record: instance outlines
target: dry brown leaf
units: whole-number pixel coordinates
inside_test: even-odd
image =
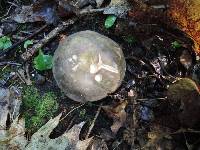
[[[94,139],[90,147],[90,150],[108,150],[108,149],[107,145],[105,141],[101,139]]]
[[[108,116],[113,119],[113,125],[111,127],[112,132],[115,134],[118,132],[119,128],[123,126],[125,121],[126,121],[127,113],[125,112],[125,108],[127,105],[127,101],[122,101],[124,102],[121,102],[118,104],[114,106],[110,105],[112,106],[108,105],[110,106],[102,106],[103,110],[107,113]]]
[[[200,1],[198,0],[169,0],[169,8],[168,13],[170,17],[180,28],[182,30],[188,34],[194,41],[196,53],[200,53],[200,8]]]
[[[27,141],[24,135],[25,133],[25,123],[23,119],[20,119],[20,121],[17,117],[13,122],[8,130],[5,129],[1,130],[0,135],[0,149],[3,150],[11,149],[12,150],[16,149],[20,150],[25,148],[25,146],[27,143]]]
[[[32,22],[43,21],[42,18],[39,18],[35,16],[34,15],[32,6],[22,6],[22,8],[17,8],[15,11],[15,12],[12,17],[14,21],[19,22],[17,23],[21,23]]]
[[[25,150],[31,150],[36,148],[37,146],[37,149],[41,149],[46,150],[50,149],[55,150],[64,150],[62,149],[71,150],[71,149],[78,150],[86,150],[90,143],[92,139],[92,138],[82,141],[79,140],[79,135],[82,128],[84,124],[84,122],[74,125],[70,130],[65,132],[64,134],[59,137],[54,139],[50,139],[49,136],[53,130],[58,124],[61,116],[61,114],[59,115],[53,119],[50,120],[35,133],[33,135],[29,144],[27,145]]]
[[[134,9],[129,12],[129,16],[140,22],[145,23],[159,23],[161,22],[169,26],[174,27],[178,27],[188,35],[189,35],[194,42],[194,48],[197,53],[200,54],[200,5],[200,1],[198,0],[156,0],[155,3],[159,3],[158,7],[159,6],[163,6],[162,10],[154,6],[157,6],[155,5],[147,5],[144,0],[131,0],[132,3],[134,7]],[[168,11],[163,11],[163,8],[167,10]],[[153,1],[148,1],[149,3]]]
[[[124,18],[127,14],[127,13],[130,9],[130,6],[127,0],[111,0],[111,1],[108,7],[105,8],[103,13],[106,14],[112,14],[120,18]]]
[[[193,59],[192,61],[192,57],[190,53],[188,52],[190,51],[185,50],[183,51],[182,52],[182,53],[180,57],[180,63],[187,69],[189,69],[191,67]]]
[[[149,131],[147,135],[149,140],[148,141],[145,146],[141,149],[164,149],[162,148],[166,149],[164,148],[169,149],[173,149],[171,145],[169,143],[171,142],[171,138],[172,138],[169,134],[161,131],[151,131],[150,133]]]
[[[22,101],[21,100],[21,95],[20,90],[13,86],[9,89],[0,88],[0,124],[1,128],[5,128],[6,127],[6,123],[8,115],[10,115],[10,117],[11,121],[15,119],[18,116],[20,107]]]
[[[79,140],[79,135],[83,125],[84,125],[84,122],[81,123],[77,125],[75,125],[68,131],[67,131],[62,135],[54,139],[50,139],[49,136],[53,130],[58,124],[61,116],[61,114],[59,115],[53,119],[51,119],[35,133],[32,136],[30,141],[28,141],[25,137],[25,123],[23,119],[20,119],[16,118],[9,129],[7,130],[5,129],[1,130],[0,137],[0,150],[5,150],[10,149],[15,150],[13,149],[22,150],[34,150],[32,149],[41,150],[50,150],[48,149],[57,150],[65,150],[63,149],[69,150],[73,149],[74,150],[86,150],[92,140],[92,138],[82,141]]]

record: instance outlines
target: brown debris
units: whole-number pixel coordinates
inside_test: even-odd
[[[169,16],[172,20],[179,28],[190,36],[194,41],[194,47],[197,53],[200,53],[200,14],[200,9],[199,11],[200,5],[200,1],[196,0],[169,0],[169,5],[168,14]]]

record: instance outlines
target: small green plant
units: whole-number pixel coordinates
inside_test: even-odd
[[[46,55],[42,52],[41,48],[39,51],[39,55],[35,57],[33,62],[34,64],[34,66],[37,70],[42,71],[47,70],[52,68],[52,61],[53,57],[50,55]]]
[[[4,50],[10,47],[11,45],[12,47],[12,43],[9,37],[8,36],[4,36],[0,38],[0,50]]]
[[[83,109],[81,111],[80,109],[79,116],[79,117],[83,119],[84,117],[85,119],[86,111],[87,110]]]
[[[33,40],[28,40],[24,42],[24,48],[27,49],[29,47],[27,46],[33,45]]]
[[[107,29],[112,27],[114,24],[117,18],[115,15],[111,15],[107,16],[107,17],[104,24],[105,28],[107,28]]]
[[[172,41],[172,46],[175,50],[176,49],[181,47],[181,45],[178,41],[174,41],[173,43]]]
[[[23,91],[23,106],[22,106],[24,114],[25,121],[25,125],[29,132],[31,133],[36,131],[37,130],[49,120],[54,114],[57,110],[58,108],[58,104],[56,100],[57,98],[55,94],[51,92],[48,92],[43,95],[39,94],[38,89],[32,86],[27,86]]]

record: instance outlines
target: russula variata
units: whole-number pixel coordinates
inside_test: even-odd
[[[96,101],[101,99],[105,97],[110,93],[114,92],[120,85],[124,77],[126,68],[125,59],[122,51],[119,45],[115,42],[109,38],[96,32],[87,30],[72,34],[65,39],[61,41],[54,55],[53,62],[53,71],[54,77],[58,85],[63,92],[70,98],[76,101],[82,102],[91,101]]]

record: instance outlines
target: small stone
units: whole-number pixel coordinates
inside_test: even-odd
[[[200,115],[200,92],[195,82],[192,80],[188,78],[183,78],[172,84],[170,85],[168,89],[167,95],[171,105],[174,109],[178,111],[178,115],[178,117],[183,128],[184,127],[190,128],[194,128],[198,125],[200,125],[199,122],[200,118],[199,113]],[[173,115],[177,115],[177,114],[175,114]]]
[[[126,68],[125,59],[122,51],[119,45],[115,42],[109,38],[93,31],[86,30],[88,31],[82,31],[71,35],[64,40],[60,42],[58,48],[55,52],[53,60],[53,71],[54,77],[58,85],[63,92],[70,98],[76,101],[82,102],[91,101],[96,101],[101,99],[105,97],[110,93],[114,92],[120,85],[124,77]]]

